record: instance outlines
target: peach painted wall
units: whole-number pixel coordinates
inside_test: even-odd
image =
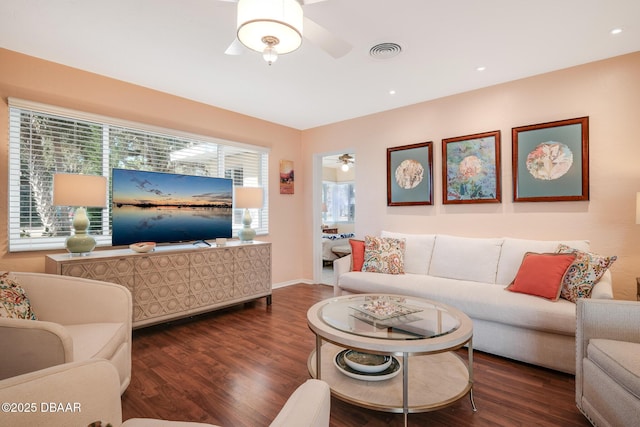
[[[256,145],[270,148],[270,171],[269,200],[271,211],[269,236],[259,236],[259,240],[272,242],[273,258],[273,285],[299,280],[302,276],[302,258],[298,248],[300,231],[304,225],[300,214],[303,204],[303,182],[296,182],[295,195],[280,195],[278,179],[279,161],[283,159],[293,160],[296,166],[302,166],[300,142],[302,133],[297,130],[148,89],[6,50],[0,49],[0,120],[0,188],[0,270],[44,271],[45,252],[29,253],[8,253],[7,218],[8,113],[7,98],[14,97],[188,132]]]
[[[312,188],[311,162],[314,155],[354,147],[357,160],[356,187],[356,234],[360,237],[386,230],[419,233],[445,233],[468,236],[507,236],[542,239],[589,239],[593,251],[619,257],[612,268],[615,298],[636,299],[636,276],[640,276],[640,225],[635,225],[635,197],[640,188],[640,52],[631,54],[385,112],[303,131],[303,157],[307,163],[303,174],[305,188]],[[584,116],[590,117],[590,202],[512,203],[511,127],[527,125]],[[502,138],[502,203],[478,205],[442,205],[441,139],[494,130],[500,130]],[[434,141],[434,206],[402,207],[386,207],[386,148],[425,141]],[[304,249],[304,277],[313,275],[312,244],[306,243]],[[312,216],[312,193],[305,192],[305,216]],[[313,228],[306,227],[303,241],[311,243]]]

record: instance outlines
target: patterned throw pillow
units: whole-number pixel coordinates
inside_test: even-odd
[[[365,236],[365,243],[364,262],[362,267],[362,271],[390,274],[404,274],[404,265],[405,239],[385,238],[369,236]]]
[[[556,253],[572,253],[576,254],[576,259],[569,268],[564,278],[561,293],[561,297],[575,303],[580,298],[590,298],[593,287],[601,278],[606,271],[614,262],[618,256],[605,257],[594,253],[581,251],[563,244],[559,244]]]
[[[32,310],[30,302],[23,288],[14,280],[8,277],[9,272],[0,274],[0,317],[22,319],[37,320],[35,313]]]

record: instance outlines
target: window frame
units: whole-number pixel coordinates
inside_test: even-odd
[[[200,175],[224,177],[228,170],[224,168],[226,160],[231,165],[229,169],[234,175],[234,187],[236,184],[237,162],[232,162],[230,152],[241,152],[239,162],[246,153],[257,158],[248,170],[256,174],[242,178],[245,186],[261,186],[264,191],[264,208],[251,210],[253,218],[252,226],[259,236],[269,234],[269,224],[268,169],[270,148],[217,138],[121,119],[15,98],[8,98],[9,141],[8,198],[8,228],[9,252],[18,252],[60,249],[64,249],[67,235],[51,237],[21,237],[21,156],[21,126],[20,122],[22,111],[97,125],[102,126],[102,175],[107,178],[109,189],[111,185],[111,169],[109,160],[110,142],[108,133],[111,127],[123,128],[128,131],[145,133],[151,136],[191,140],[200,144],[214,144],[223,153],[216,158],[217,165],[215,174],[202,174]],[[102,234],[92,233],[99,247],[111,246],[111,221],[110,202],[108,207],[102,210],[100,229]],[[234,222],[233,227],[234,237],[242,225],[241,221],[237,223],[236,218],[242,218],[242,209],[234,209]]]

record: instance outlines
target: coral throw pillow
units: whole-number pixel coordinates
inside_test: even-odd
[[[601,278],[609,267],[615,262],[618,256],[602,256],[594,253],[581,251],[570,247],[564,244],[560,244],[555,252],[575,254],[576,258],[568,270],[563,280],[561,292],[561,297],[570,301],[575,302],[580,298],[590,298],[593,287]]]
[[[362,271],[390,274],[404,274],[404,256],[406,241],[405,239],[365,236],[365,244],[364,261]]]
[[[557,301],[560,295],[563,279],[568,269],[576,258],[576,254],[569,254],[545,253],[541,254],[535,253],[526,253],[516,276],[512,283],[506,288],[510,291],[523,293],[542,297],[553,301]]]
[[[24,289],[14,280],[8,277],[10,272],[6,272],[1,274],[0,275],[0,317],[22,319],[33,320],[37,320],[37,318],[31,307],[31,305]]]
[[[351,247],[351,271],[362,271],[362,267],[364,262],[365,242],[363,240],[349,239],[349,243]]]

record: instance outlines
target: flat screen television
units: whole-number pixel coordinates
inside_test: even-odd
[[[233,179],[120,169],[113,168],[111,177],[112,193],[112,245],[126,245],[139,242],[154,242],[158,243],[204,241],[213,238],[232,238],[232,205]]]

